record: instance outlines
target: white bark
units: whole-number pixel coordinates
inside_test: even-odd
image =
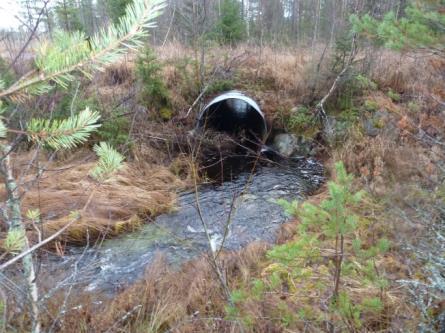
[[[26,230],[23,221],[21,211],[21,203],[16,182],[12,170],[10,163],[10,155],[11,147],[2,145],[3,156],[0,161],[0,172],[4,178],[5,186],[8,198],[7,205],[9,221],[7,221],[10,230],[19,230],[24,236],[23,252],[26,252],[29,248],[29,243],[26,234]],[[24,275],[27,283],[28,295],[31,307],[32,327],[32,333],[40,333],[41,327],[39,316],[38,298],[39,296],[32,253],[29,253],[24,256],[22,260],[24,271]]]

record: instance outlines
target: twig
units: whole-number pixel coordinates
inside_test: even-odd
[[[204,95],[208,89],[209,88],[209,84],[207,85],[206,85],[202,91],[196,99],[188,110],[186,114],[183,118],[184,119],[186,119],[194,108]]]
[[[112,331],[120,322],[124,322],[134,313],[142,308],[142,305],[140,304],[135,306],[123,316],[116,321],[113,325],[113,326],[109,328],[106,332],[107,333]]]
[[[39,13],[35,24],[32,30],[30,35],[25,43],[22,47],[19,52],[8,67],[8,70],[11,69],[22,55],[29,45],[33,38],[40,24],[41,20],[42,17],[50,0],[45,0],[41,9]]]
[[[170,22],[168,29],[163,42],[162,45],[162,47],[164,47],[166,43],[172,27],[176,11],[176,4],[174,4],[173,11]]]
[[[0,266],[0,271],[4,270],[5,269],[19,260],[28,255],[32,253],[36,250],[50,242],[59,236],[66,230],[74,223],[79,220],[79,216],[75,219],[74,219],[68,223],[63,227],[55,233],[41,242],[36,244],[8,261],[1,265]]]
[[[430,94],[430,97],[434,100],[439,104],[443,106],[445,106],[445,102],[440,100],[437,98],[432,94]]]
[[[1,315],[2,319],[1,320],[0,326],[1,324],[1,330],[2,332],[6,332],[7,313],[8,309],[7,306],[8,306],[7,302],[7,298],[2,288],[0,288],[0,296],[2,299],[3,308],[3,312]]]
[[[200,205],[198,188],[196,179],[197,177],[196,170],[197,169],[193,168],[194,173],[193,177],[194,181],[194,188],[196,204],[198,215],[200,219],[202,225],[210,248],[210,257],[212,266],[223,288],[227,301],[231,302],[230,301],[230,291],[228,287],[227,282],[218,264],[216,255],[214,251],[211,246],[212,242],[207,224],[203,216],[202,211]]]
[[[339,73],[327,94],[323,97],[321,101],[317,104],[316,109],[316,115],[320,117],[321,120],[324,127],[326,127],[327,123],[327,115],[324,106],[326,102],[331,96],[336,89],[340,81],[350,67],[355,56],[356,52],[356,34],[354,34],[352,39],[351,46],[351,50],[350,55],[347,62],[341,72]]]
[[[10,214],[8,224],[9,230],[16,230],[25,235],[26,232],[21,213],[21,201],[18,192],[18,187],[13,174],[10,158],[11,147],[7,145],[0,145],[4,154],[0,160],[0,172],[3,176],[8,199],[7,204]],[[36,283],[36,276],[32,254],[32,251],[29,251],[29,244],[28,240],[25,236],[23,247],[25,251],[23,253],[16,261],[23,258],[24,276],[26,280],[31,306],[32,328],[32,333],[39,333],[41,329],[41,324],[39,318],[40,311],[37,304],[38,298],[38,287]]]
[[[0,271],[1,271],[13,264],[22,258],[34,252],[34,251],[47,244],[58,237],[72,225],[79,220],[81,216],[79,215],[64,226],[55,233],[39,243],[38,243],[6,262],[0,265]],[[84,212],[89,205],[96,190],[92,190],[88,198],[86,203],[81,211]]]
[[[70,109],[70,113],[71,117],[74,117],[74,106],[75,100],[76,100],[80,85],[80,80],[77,85],[76,90],[71,102]]]

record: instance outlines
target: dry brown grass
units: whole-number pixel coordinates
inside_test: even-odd
[[[225,309],[227,302],[209,262],[204,258],[194,260],[186,264],[179,270],[173,270],[166,266],[160,257],[147,271],[144,279],[127,289],[111,300],[106,300],[100,308],[93,305],[97,298],[80,294],[73,298],[60,331],[69,332],[87,331],[94,332],[152,332],[164,331],[181,333],[194,332],[275,332],[296,331],[319,332],[324,329],[324,321],[297,320],[285,329],[281,323],[284,303],[291,313],[296,314],[303,308],[322,318],[333,320],[340,327],[341,318],[327,316],[325,305],[329,292],[318,294],[316,284],[322,282],[330,287],[332,278],[328,269],[323,263],[308,266],[313,275],[311,279],[304,280],[298,285],[282,285],[282,289],[264,293],[260,299],[251,299],[238,305],[240,310],[240,319],[228,318]],[[416,310],[412,307],[403,290],[391,287],[382,292],[378,289],[363,286],[362,281],[350,277],[342,280],[342,290],[346,290],[353,301],[358,303],[366,297],[382,296],[385,306],[382,313],[363,312],[361,318],[363,325],[363,331],[374,331],[389,332],[402,330],[414,330],[418,314]],[[254,243],[237,253],[227,253],[222,256],[220,264],[224,269],[231,290],[248,287],[254,279],[267,279],[270,261],[264,257],[269,246],[259,243]],[[360,239],[370,241],[381,236],[387,227],[385,220],[379,220],[381,211],[378,207],[366,201],[362,208],[362,214],[367,215],[371,221],[367,227],[360,230]],[[375,263],[379,273],[394,280],[406,277],[409,272],[396,251],[391,251]],[[283,226],[280,235],[280,242],[285,242],[300,237],[295,232],[299,221],[295,220]],[[317,204],[327,196],[326,190],[309,199],[311,203]],[[56,311],[60,302],[54,297],[48,307]],[[247,319],[251,324],[247,326],[242,322]],[[330,248],[327,242],[323,248]],[[83,303],[82,309],[76,306]]]
[[[277,90],[285,89],[289,92],[299,92],[304,85],[305,80],[306,82],[305,73],[308,67],[312,64],[312,56],[309,50],[305,49],[292,49],[279,52],[268,47],[266,47],[261,50],[257,48],[251,51],[251,55],[245,64],[248,69],[256,69],[256,75],[258,79],[267,82],[271,82]]]
[[[105,332],[109,330],[113,332],[151,332],[166,331],[182,333],[191,332],[237,332],[237,326],[229,320],[224,319],[226,302],[220,285],[209,262],[204,258],[197,259],[184,265],[180,271],[170,269],[160,257],[150,267],[142,280],[115,297],[111,300],[107,300],[100,308],[91,304],[98,299],[78,292],[75,298],[71,300],[70,309],[66,315],[60,331],[67,332]],[[254,274],[258,274],[262,259],[267,246],[259,243],[255,243],[238,253],[224,254],[221,258],[221,262],[229,279],[230,284],[236,280],[246,282],[250,280]],[[56,312],[60,303],[57,297],[53,297],[48,307]],[[82,309],[74,306],[79,303],[83,304]],[[50,323],[52,318],[47,318]]]
[[[445,87],[443,83],[443,72],[445,68],[445,60],[434,57],[425,57],[421,55],[407,55],[403,56],[389,51],[378,51],[371,70],[371,77],[378,85],[380,90],[369,93],[362,98],[373,102],[379,111],[386,111],[387,115],[378,121],[382,132],[376,137],[368,137],[359,130],[352,129],[348,138],[342,146],[333,152],[334,159],[344,161],[350,171],[361,177],[376,194],[383,195],[396,184],[405,182],[434,183],[438,181],[439,170],[436,163],[444,158],[440,144],[434,144],[434,138],[439,137],[445,130],[445,118],[438,101],[445,98]],[[396,103],[385,93],[390,89],[401,94],[401,100]],[[429,135],[430,139],[424,137]]]
[[[389,88],[397,92],[407,94],[414,98],[422,96],[427,97],[434,94],[443,100],[445,99],[445,89],[443,83],[443,77],[442,75],[445,64],[444,59],[439,57],[426,56],[422,54],[410,54],[404,55],[386,50],[381,50],[375,53],[376,58],[374,60],[371,72],[371,78],[378,83],[379,87],[384,89]],[[428,102],[433,102],[433,99]]]
[[[312,96],[314,87],[316,66],[319,60],[322,49],[317,49],[313,55],[309,49],[297,48],[275,50],[269,47],[260,47],[248,45],[240,45],[236,48],[224,47],[206,49],[205,62],[205,84],[220,80],[231,80],[235,83],[233,88],[241,90],[257,100],[263,110],[272,121],[279,110],[288,110],[297,105],[306,103],[317,96]],[[199,52],[178,43],[168,43],[164,46],[155,48],[158,58],[163,64],[162,75],[170,93],[170,101],[175,114],[183,116],[200,92],[199,87],[200,76],[198,63],[200,59]],[[116,104],[121,99],[128,95],[134,85],[135,57],[131,56],[121,62],[109,68],[95,80],[94,91],[103,105]],[[319,79],[315,91],[316,95],[327,89],[328,81]],[[327,54],[319,72],[320,77],[328,73],[328,55]],[[202,103],[214,96],[204,96]]]
[[[375,138],[365,136],[362,131],[354,130],[344,144],[333,152],[327,166],[336,160],[343,160],[348,169],[360,177],[360,185],[366,185],[377,194],[395,197],[394,193],[405,195],[398,184],[406,182],[423,182],[435,177],[434,163],[443,158],[442,150],[425,148],[413,138],[420,128],[431,133],[444,131],[443,117],[437,112],[438,104],[428,97],[432,92],[444,101],[445,95],[443,84],[439,77],[444,65],[439,59],[401,58],[394,53],[384,51],[374,63],[371,76],[383,91],[364,96],[389,112],[385,125],[391,124],[391,132],[383,132]],[[227,320],[224,309],[226,302],[208,260],[198,259],[184,265],[180,270],[172,270],[160,260],[149,268],[144,279],[124,291],[112,299],[104,299],[101,306],[94,305],[100,295],[79,294],[71,299],[60,332],[145,332],[149,329],[174,332],[239,332],[240,328],[236,322]],[[130,163],[111,180],[97,189],[81,220],[63,238],[70,243],[84,240],[87,230],[92,236],[113,235],[138,225],[142,217],[168,211],[174,202],[174,191],[186,182],[190,175],[190,159],[186,152],[177,156],[170,156],[171,138],[164,135],[172,132],[171,126],[139,121],[141,129],[134,155],[136,162]],[[224,59],[228,75],[238,75],[240,88],[256,99],[271,120],[280,108],[290,108],[305,101],[311,92],[312,74],[318,58],[313,59],[307,50],[276,51],[269,48],[261,49],[242,46],[237,49],[216,49],[208,54],[208,73],[223,62],[222,58],[232,59],[238,57],[239,61],[232,63]],[[40,207],[44,219],[45,235],[53,232],[66,222],[69,211],[82,209],[96,185],[87,175],[93,161],[82,165],[71,163],[69,168],[48,173],[40,182],[39,189],[33,189],[24,196],[24,209]],[[390,219],[381,206],[369,204],[360,213],[372,222],[367,229],[361,230],[361,238],[371,241],[387,233],[394,241],[391,251],[375,264],[391,282],[411,275],[414,266],[402,250],[403,240],[421,230],[418,226],[409,226],[402,218]],[[270,293],[262,300],[247,303],[243,310],[253,318],[255,325],[251,332],[284,332],[283,327],[272,319],[278,316],[277,305],[285,302],[295,313],[304,305],[323,316],[326,309],[320,299],[327,296],[310,294],[314,281],[306,281],[297,288],[293,299],[285,288],[279,293]],[[411,305],[405,292],[396,285],[392,285],[384,292],[385,310],[377,315],[364,314],[365,330],[398,331],[414,331],[418,313]],[[263,244],[253,244],[238,253],[225,254],[221,259],[231,290],[247,285],[255,278],[263,278],[269,263],[264,255],[267,247]],[[165,63],[164,72],[168,87],[173,91],[174,103],[182,112],[186,110],[190,96],[184,96],[180,88],[184,80],[174,63],[185,56],[194,57],[193,51],[177,44],[170,44],[156,50]],[[106,72],[103,80],[103,100],[107,102],[116,95],[124,95],[131,87],[133,66],[130,61]],[[377,294],[378,290],[363,287],[360,281],[350,279],[345,281],[345,287],[355,301]],[[283,244],[296,236],[297,220],[282,227],[278,241]],[[330,276],[323,264],[313,268],[317,279],[328,284]],[[322,328],[311,323],[297,322],[293,330],[319,332]],[[410,112],[404,100],[408,97],[416,99],[423,108],[419,113]],[[394,103],[385,93],[389,88],[402,94],[402,103]],[[57,313],[60,309],[61,298],[54,297],[48,306],[49,313]],[[170,169],[140,162],[146,160],[160,164],[173,159]],[[309,200],[318,204],[327,194],[323,191]],[[195,68],[189,64],[186,70],[194,81]],[[324,84],[328,84],[327,80],[317,87],[322,93]],[[148,140],[153,140],[157,144],[147,145]],[[191,115],[186,125],[192,125]]]
[[[81,217],[79,221],[75,222],[63,235],[60,240],[70,243],[83,243],[87,236],[92,240],[100,236],[112,236],[136,228],[148,217],[152,217],[170,210],[174,205],[176,192],[185,185],[179,178],[174,175],[165,167],[151,164],[131,162],[125,163],[124,167],[101,185],[88,175],[96,163],[92,162],[50,163],[45,167],[49,170],[23,194],[22,208],[23,214],[29,209],[39,209],[42,217],[41,231],[44,236],[48,236],[56,232],[63,226],[72,220],[70,214],[74,211],[80,213]],[[14,161],[18,171],[27,163],[27,155],[23,155]],[[22,178],[24,183],[33,182],[35,176],[31,174]],[[29,228],[34,240],[38,235],[30,224]],[[0,196],[5,197],[4,187],[2,187]]]
[[[437,160],[437,154],[417,143],[411,142],[412,143],[396,141],[393,136],[389,136],[381,135],[374,138],[366,137],[359,133],[354,133],[342,147],[334,152],[333,159],[344,162],[348,170],[361,178],[361,179],[375,195],[383,196],[397,183],[410,182],[414,181],[420,183],[426,184],[438,181],[438,174],[439,170],[435,164]]]
[[[235,48],[223,47],[213,48],[206,50],[206,82],[217,80],[232,80],[235,84],[234,88],[239,89],[256,99],[262,109],[270,119],[274,118],[279,109],[289,109],[299,104],[304,104],[311,95],[316,63],[319,61],[321,50],[317,50],[314,56],[309,49],[295,48],[276,50],[269,47],[260,47],[249,45],[240,45]],[[192,60],[199,56],[192,49],[173,43],[156,49],[159,58],[167,64],[163,70],[167,85],[172,92],[174,103],[182,111],[187,110],[187,101],[192,102],[179,89],[184,90],[184,67],[179,73],[177,65],[187,57]],[[185,68],[188,78],[195,82],[199,79],[197,68],[191,61]],[[325,81],[320,80],[317,91],[324,88]],[[326,71],[326,60],[321,67],[321,72]],[[198,95],[199,91],[190,91],[189,93]]]
[[[135,80],[135,65],[134,56],[129,55],[125,57],[119,62],[111,65],[106,68],[103,74],[99,76],[100,80],[99,85],[107,85],[109,86],[126,84],[128,85],[133,83]]]

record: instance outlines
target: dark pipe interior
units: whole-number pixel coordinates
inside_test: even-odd
[[[203,109],[198,118],[197,128],[206,129],[227,133],[232,139],[221,137],[220,138],[215,134],[211,134],[212,138],[216,144],[215,146],[209,145],[205,154],[206,157],[202,164],[201,171],[208,177],[217,181],[222,181],[231,179],[237,176],[242,171],[251,171],[256,164],[259,150],[262,146],[262,140],[266,137],[267,131],[267,126],[263,115],[257,104],[251,99],[240,92],[236,91],[231,91],[218,96],[213,100]]]
[[[254,141],[261,141],[264,137],[266,132],[265,121],[261,114],[251,105],[245,100],[234,98],[229,98],[209,105],[203,112],[198,120],[198,127],[205,128],[210,128],[238,136],[242,136]]]

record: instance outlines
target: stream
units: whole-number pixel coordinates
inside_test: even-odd
[[[202,221],[206,222],[213,249],[219,249],[222,245],[224,250],[238,250],[255,241],[274,242],[280,225],[289,220],[280,206],[273,201],[280,198],[291,200],[304,198],[319,187],[324,180],[322,164],[312,159],[292,159],[278,165],[274,164],[259,165],[254,172],[242,172],[234,179],[218,185],[202,185],[198,192],[199,209],[194,191],[181,193],[178,198],[176,211],[159,216],[151,223],[147,223],[139,230],[123,236],[105,241],[99,246],[84,249],[72,248],[62,259],[54,257],[41,264],[41,269],[49,273],[54,280],[66,286],[76,284],[92,292],[103,292],[112,294],[140,278],[146,269],[158,254],[162,254],[170,264],[179,265],[196,257],[209,250],[209,244]]]

